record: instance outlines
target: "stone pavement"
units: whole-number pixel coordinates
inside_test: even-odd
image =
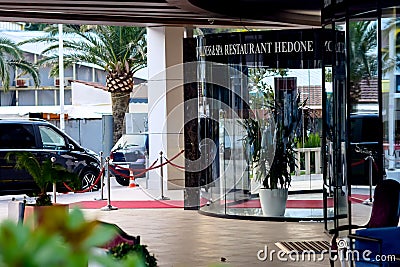
[[[278,241],[296,241],[329,240],[323,229],[323,222],[280,222],[258,221],[227,219],[211,217],[200,214],[196,211],[188,211],[178,208],[170,208],[168,209],[122,209],[111,211],[102,211],[98,209],[87,209],[83,212],[88,219],[98,219],[117,224],[128,233],[132,235],[140,235],[142,244],[147,245],[150,252],[155,254],[160,266],[176,267],[213,266],[219,262],[223,266],[310,266],[328,266],[327,258],[323,261],[280,261],[275,252],[273,260],[259,261],[256,254],[267,246],[269,251],[278,249],[274,243]],[[121,187],[112,181],[111,200],[146,200],[160,197],[160,190],[143,190],[137,187],[133,188]],[[100,197],[100,192],[89,192],[82,194],[59,194],[57,198],[59,203],[71,203],[86,200],[93,200]],[[370,207],[358,205],[355,211],[356,219],[363,223],[368,216]],[[12,196],[1,196],[0,201],[0,220],[7,218],[7,204]],[[173,199],[183,199],[183,190],[165,191],[165,195]],[[222,263],[220,258],[225,258],[226,262]],[[22,196],[15,196],[19,200]]]

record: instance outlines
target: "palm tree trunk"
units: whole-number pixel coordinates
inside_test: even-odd
[[[128,111],[129,106],[130,92],[123,92],[120,91],[116,92],[111,92],[112,100],[112,109],[114,122],[113,133],[113,143],[115,144],[125,131],[125,115]]]

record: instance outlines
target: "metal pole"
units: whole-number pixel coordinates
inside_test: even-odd
[[[160,166],[161,186],[161,197],[158,199],[165,200],[169,200],[169,198],[165,196],[164,195],[163,176],[163,165],[162,167],[163,161],[163,153],[164,152],[160,151],[160,160],[161,168]]]
[[[106,206],[100,209],[103,211],[107,211],[116,210],[119,208],[111,206],[111,197],[110,195],[111,191],[110,184],[110,180],[109,165],[110,157],[107,157],[106,160],[105,170],[106,174],[107,182],[107,188],[108,196],[107,201],[107,206]]]
[[[64,68],[63,51],[64,53],[63,44],[63,26],[62,24],[58,24],[59,36],[59,87],[60,93],[59,97],[60,103],[60,128],[64,133],[65,129],[65,123],[64,112],[65,114],[64,107]]]
[[[369,199],[371,203],[372,201],[372,189],[373,183],[373,179],[372,175],[373,177],[372,171],[373,159],[372,155],[370,155],[368,156],[369,166],[369,193],[370,197]]]
[[[56,203],[56,184],[54,181],[53,186],[53,202]],[[50,159],[52,163],[52,168],[54,167],[53,165],[56,160],[56,159],[55,157],[51,157],[51,159]]]
[[[56,203],[56,183],[53,183],[53,202]]]
[[[103,172],[100,179],[101,185],[101,199],[103,199],[104,195],[104,170]],[[101,170],[104,166],[104,158],[103,151],[101,151],[100,154],[101,166]]]
[[[145,174],[146,176],[146,189],[148,189],[149,174],[148,170]],[[149,158],[147,154],[145,157],[145,160],[146,164],[145,165],[147,169],[149,166]]]
[[[100,198],[95,198],[95,200],[105,200],[104,195],[104,181],[105,171],[104,171],[101,176],[100,179]],[[104,167],[104,154],[102,150],[100,153],[100,168],[103,169]]]

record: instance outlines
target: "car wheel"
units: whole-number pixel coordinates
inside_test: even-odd
[[[120,185],[124,186],[128,186],[129,184],[129,179],[125,178],[121,176],[117,176],[119,175],[115,176],[116,180]]]
[[[99,174],[99,172],[91,170],[84,170],[81,174],[81,188],[82,190],[86,190],[92,187],[93,184],[95,183],[97,178]],[[98,183],[94,185],[92,189],[88,191],[95,191],[99,190],[100,184],[100,180]]]

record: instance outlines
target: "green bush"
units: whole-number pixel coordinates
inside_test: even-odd
[[[53,214],[51,218],[45,218],[36,228],[6,220],[0,224],[0,267],[22,266],[27,267],[87,267],[89,263],[97,263],[97,266],[112,267],[134,267],[157,266],[155,265],[147,265],[141,257],[136,255],[129,255],[125,258],[121,260],[117,260],[107,253],[103,253],[102,246],[110,241],[115,235],[115,229],[103,225],[96,221],[86,221],[81,210],[75,209],[66,215]]]
[[[137,244],[133,245],[126,243],[122,243],[110,249],[108,252],[110,254],[115,258],[119,260],[127,258],[128,255],[136,255],[143,262],[145,267],[156,267],[157,265],[157,261],[153,254],[152,256],[147,249],[147,245],[141,245]]]
[[[298,148],[309,148],[320,147],[321,145],[321,141],[320,137],[318,133],[312,133],[308,135],[303,145],[303,140],[302,140],[298,138],[296,139],[297,147]]]

